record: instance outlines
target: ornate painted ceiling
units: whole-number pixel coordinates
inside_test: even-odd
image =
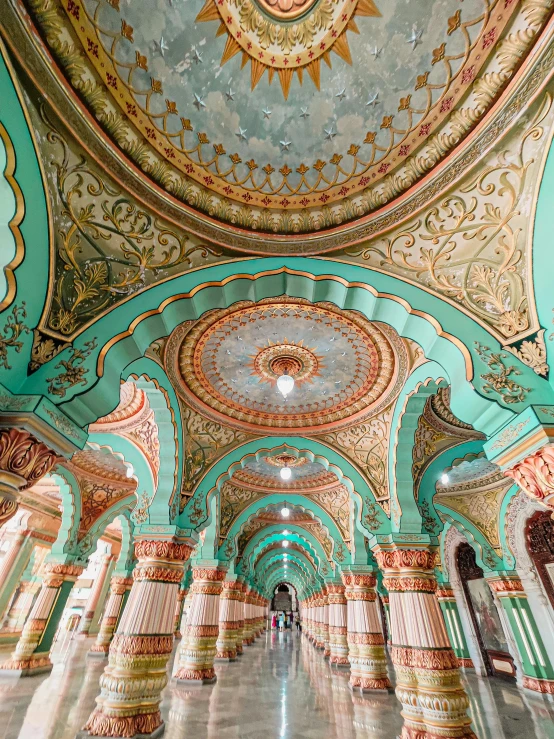
[[[384,324],[371,323],[355,312],[341,310],[331,304],[314,304],[299,300],[269,300],[255,304],[249,303],[235,304],[231,308],[207,314],[185,333],[180,329],[168,340],[165,351],[165,364],[178,392],[189,405],[212,418],[253,433],[277,433],[282,429],[313,432],[351,424],[387,406],[399,393],[406,375],[408,364],[405,346],[396,333]],[[277,378],[285,372],[295,379],[295,393],[286,399],[276,387]]]
[[[151,180],[142,190],[157,199],[163,190],[173,197],[163,210],[187,214],[185,224],[218,242],[218,222],[236,231],[233,243],[261,251],[270,249],[274,235],[323,231],[399,205],[396,201],[416,182],[433,171],[486,115],[497,97],[531,51],[549,12],[548,2],[502,0],[411,0],[310,0],[290,6],[282,0],[211,0],[157,5],[146,15],[141,5],[93,0],[70,6],[49,0],[34,0],[28,8],[39,33],[25,45],[45,46],[59,64],[59,72],[50,68],[49,76],[57,75],[59,107],[65,107],[69,96],[77,94],[104,131],[105,141],[99,146],[114,158],[116,148],[128,158],[127,181],[136,179],[139,170]],[[265,232],[269,238],[245,237],[238,229]],[[112,170],[124,173],[121,163]]]

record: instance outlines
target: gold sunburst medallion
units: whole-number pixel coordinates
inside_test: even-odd
[[[251,70],[251,88],[254,89],[267,69],[270,83],[277,72],[285,100],[288,96],[292,79],[296,73],[301,84],[305,70],[319,90],[320,84],[320,65],[323,60],[331,67],[331,50],[350,65],[352,60],[346,31],[358,32],[355,16],[370,16],[377,17],[381,15],[373,0],[208,0],[196,18],[197,22],[219,21],[218,35],[228,35],[221,61],[221,66],[241,51],[243,68],[250,60]]]

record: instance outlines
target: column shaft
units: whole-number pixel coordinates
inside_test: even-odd
[[[222,588],[222,582],[225,577],[225,570],[205,567],[194,567],[193,572],[193,582],[191,587],[192,599],[189,611],[186,628],[179,651],[177,669],[174,675],[174,679],[179,682],[207,683],[215,681],[214,661],[216,653],[216,644],[219,628],[219,599]]]
[[[436,592],[436,595],[439,602],[449,636],[451,644],[458,660],[458,666],[466,668],[473,668],[474,665],[470,655],[462,625],[454,592],[450,586],[446,584],[441,584]]]
[[[89,651],[89,655],[93,656],[97,655],[101,657],[107,655],[109,651],[109,647],[121,616],[125,605],[126,596],[129,592],[133,583],[133,579],[117,575],[113,575],[110,582],[110,591],[102,619],[99,632],[95,642],[91,647]]]
[[[167,682],[166,666],[172,651],[175,604],[184,568],[184,561],[190,556],[191,548],[185,544],[169,541],[141,541],[135,543],[135,554],[138,561],[134,570],[132,588],[123,614],[109,648],[109,661],[100,680],[100,695],[96,698],[97,706],[84,727],[83,734],[108,737],[130,737],[159,733],[163,724],[159,709],[161,693]]]
[[[50,650],[66,603],[74,583],[83,571],[84,567],[68,564],[49,563],[44,566],[42,587],[26,622],[19,640],[10,660],[2,666],[3,670],[17,671],[22,675],[29,675],[51,671]]]
[[[103,555],[101,561],[101,565],[98,573],[96,577],[88,599],[85,608],[79,627],[78,634],[82,636],[88,636],[98,605],[112,559],[111,555]]]
[[[434,575],[435,553],[428,550],[382,549],[376,553],[376,558],[385,575],[384,585],[389,592],[391,631],[391,656],[396,672],[396,695],[402,704],[405,723],[402,734],[403,739],[445,737],[458,739],[462,737],[475,739],[467,712],[469,701],[461,685],[457,659],[451,647],[435,592],[436,582]]]
[[[237,590],[236,613],[237,624],[236,637],[236,650],[237,656],[243,655],[243,645],[245,626],[245,587],[243,583],[237,581]]]
[[[347,625],[348,657],[351,668],[349,686],[363,690],[389,690],[391,686],[388,676],[382,629],[377,608],[376,577],[372,574],[363,574],[343,572],[342,578],[346,588],[345,593],[347,601]]]
[[[239,624],[238,613],[242,589],[241,584],[234,580],[224,582],[220,598],[219,621],[219,632],[216,647],[216,658],[223,660],[235,660],[237,656],[237,643],[239,631]]]
[[[176,607],[175,611],[174,630],[174,636],[179,639],[183,637],[180,629],[184,607],[185,598],[188,592],[188,588],[180,588],[177,599]]]
[[[341,584],[330,584],[327,586],[329,606],[329,643],[330,655],[329,659],[330,663],[339,666],[349,666],[348,653],[347,630],[347,608],[345,594],[345,587]]]

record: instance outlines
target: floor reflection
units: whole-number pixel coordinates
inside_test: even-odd
[[[332,669],[322,655],[296,633],[273,632],[245,651],[245,655],[234,663],[216,665],[218,680],[214,685],[188,688],[167,685],[162,706],[167,739],[339,739],[395,739],[403,729],[400,707],[393,694],[362,695],[348,688],[348,670]],[[0,739],[73,739],[90,714],[98,691],[98,680],[105,663],[85,660],[89,642],[74,642],[67,654],[59,657],[51,675],[13,680],[11,676],[0,676]],[[470,675],[464,682],[470,696],[474,731],[480,739],[512,739],[521,738],[554,739],[554,705],[544,698],[518,689],[497,679],[483,680]]]

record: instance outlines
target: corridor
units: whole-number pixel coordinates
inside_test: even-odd
[[[218,680],[214,685],[185,689],[168,685],[164,691],[161,709],[166,726],[165,739],[339,739],[396,739],[402,728],[400,705],[393,694],[362,696],[348,689],[348,671],[332,670],[319,651],[297,634],[272,632],[263,636],[234,663],[216,665]],[[18,679],[0,676],[0,739],[73,739],[92,711],[105,661],[85,660],[89,641],[74,641],[66,654],[54,654],[55,666],[50,675]],[[473,727],[479,739],[554,739],[554,704],[534,694],[522,691],[497,679],[483,680],[471,676],[463,682],[470,696]]]

